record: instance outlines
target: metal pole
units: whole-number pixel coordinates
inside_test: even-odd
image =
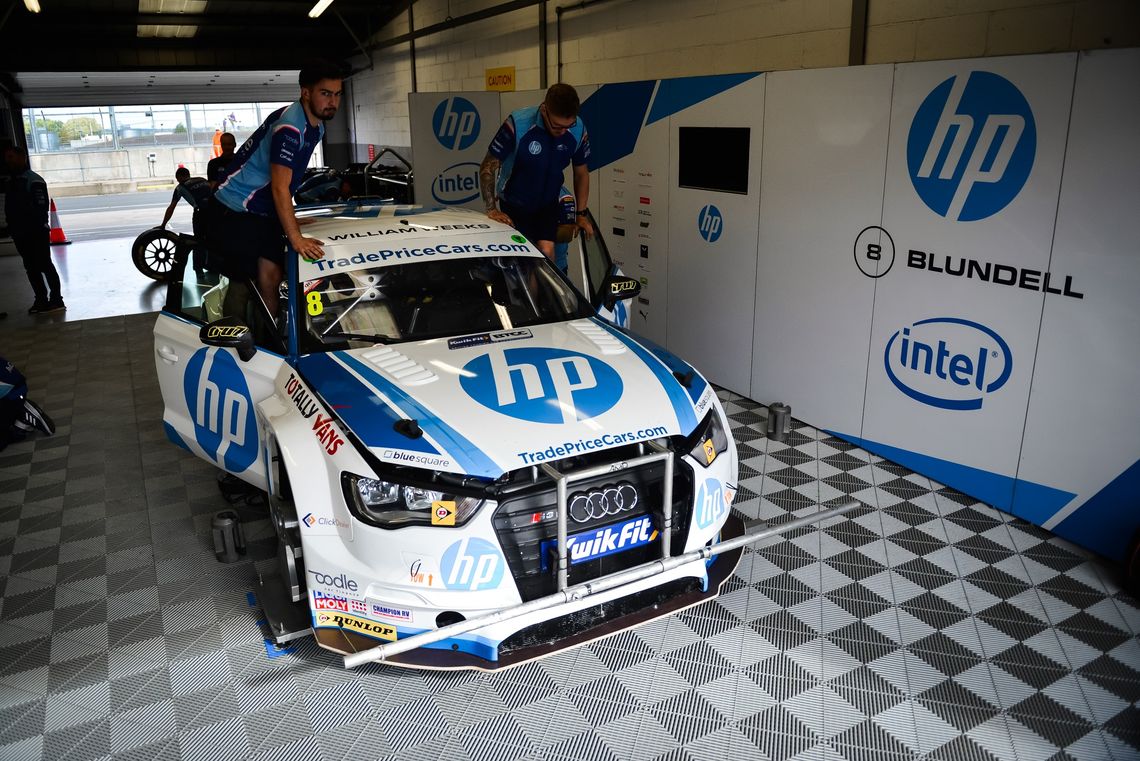
[[[416,53],[414,21],[413,8],[414,0],[410,0],[408,4],[408,33],[410,46],[411,92],[417,92]]]
[[[547,5],[546,0],[542,0],[539,4],[539,57],[540,79],[540,88],[544,90],[548,88],[548,79],[547,26]]]
[[[694,561],[701,560],[774,536],[845,514],[859,507],[861,503],[851,498],[838,505],[779,525],[757,533],[743,536],[681,555],[649,562],[615,574],[567,588],[552,595],[536,599],[511,608],[486,614],[344,656],[344,667],[351,668],[370,662],[382,661],[392,656],[478,629],[579,600],[628,584],[670,571]]]

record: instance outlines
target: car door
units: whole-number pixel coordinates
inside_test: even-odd
[[[273,393],[275,378],[285,362],[282,351],[275,351],[272,342],[258,343],[257,350],[248,361],[242,361],[235,350],[204,345],[198,335],[210,317],[217,317],[226,288],[232,287],[224,277],[218,285],[199,284],[191,274],[184,283],[180,271],[169,287],[166,305],[157,320],[154,330],[156,366],[164,405],[164,430],[172,442],[218,467],[261,489],[266,489],[267,483],[263,436],[256,417],[255,405]],[[264,310],[255,295],[255,306]]]
[[[580,234],[572,241],[568,250],[568,275],[573,283],[588,297],[597,315],[602,319],[618,327],[628,328],[630,323],[629,302],[624,300],[616,302],[612,310],[607,310],[603,302],[603,286],[607,276],[624,274],[613,262],[600,229],[591,212],[587,209],[587,215],[595,230],[594,236],[588,240]]]

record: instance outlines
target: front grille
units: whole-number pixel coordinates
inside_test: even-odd
[[[492,523],[524,602],[557,592],[556,561],[548,557],[544,570],[543,543],[548,549],[556,546],[557,494],[553,481],[543,480],[532,489],[502,500],[495,513]],[[660,530],[659,512],[663,503],[664,462],[657,462],[572,483],[567,496],[628,484],[638,492],[637,508],[589,518],[583,521],[568,520],[567,532],[569,536],[624,522],[640,516],[651,515],[655,529]],[[660,557],[660,538],[648,544],[570,565],[568,582],[572,585],[620,571]],[[691,516],[693,473],[679,458],[674,460],[673,493],[673,528],[670,554],[680,554],[683,550]]]

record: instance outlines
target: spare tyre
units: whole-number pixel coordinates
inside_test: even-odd
[[[167,282],[175,265],[178,242],[177,235],[161,227],[156,227],[145,231],[136,238],[132,247],[132,259],[137,269],[143,274],[156,281]]]

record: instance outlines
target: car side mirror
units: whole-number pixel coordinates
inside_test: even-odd
[[[637,279],[630,277],[611,275],[603,282],[603,304],[607,310],[612,310],[617,301],[635,297],[640,293],[641,285]]]
[[[225,317],[202,327],[199,333],[199,338],[202,343],[209,346],[234,349],[243,362],[249,361],[256,352],[253,334],[249,327],[235,317]]]

